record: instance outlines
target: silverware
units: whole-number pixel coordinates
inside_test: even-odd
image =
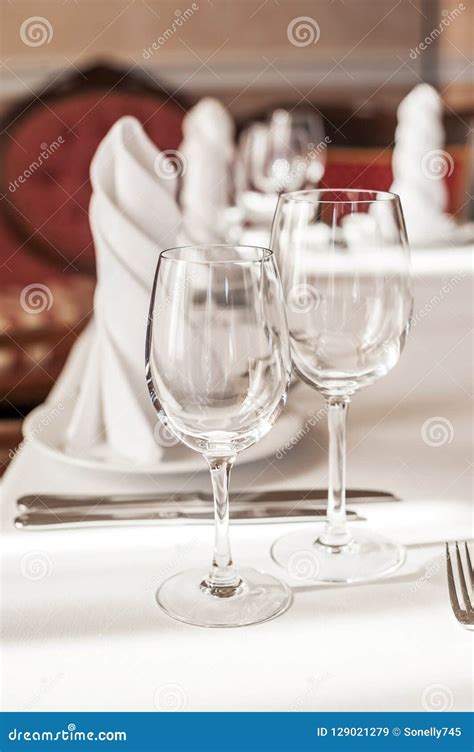
[[[101,525],[115,525],[135,523],[140,524],[172,523],[177,521],[193,524],[210,522],[213,518],[212,504],[207,503],[191,504],[187,502],[185,507],[171,504],[167,507],[155,505],[153,508],[137,510],[131,506],[102,508],[98,506],[90,508],[78,507],[25,512],[16,517],[14,523],[17,528],[50,528],[85,527]],[[312,506],[295,502],[290,508],[287,503],[277,502],[273,504],[262,504],[255,506],[233,504],[231,516],[233,522],[267,522],[303,521],[316,516],[322,521],[326,520],[326,508]],[[348,509],[347,514],[350,521],[365,520],[354,510]]]
[[[17,501],[17,509],[22,512],[44,512],[63,509],[69,511],[74,508],[84,508],[98,507],[110,509],[129,507],[137,512],[147,511],[161,505],[177,508],[184,504],[183,509],[188,509],[190,504],[208,504],[212,506],[213,500],[212,494],[204,492],[178,493],[168,492],[166,493],[124,495],[118,494],[88,495],[39,494],[22,496]],[[289,508],[296,502],[310,504],[314,501],[325,501],[327,497],[327,489],[291,489],[287,490],[278,490],[247,492],[234,492],[231,496],[231,511],[238,504],[251,507],[255,504],[268,504],[281,503]],[[358,502],[400,500],[391,493],[377,490],[353,489],[346,491],[346,497]]]
[[[449,543],[446,543],[446,549],[447,569],[449,596],[453,612],[457,620],[464,626],[469,629],[474,628],[473,587],[474,572],[468,545],[466,541],[462,542],[455,542],[452,547],[455,549],[452,555]]]
[[[63,528],[81,526],[114,525],[127,523],[152,524],[167,522],[206,523],[213,518],[213,499],[210,493],[193,493],[132,495],[74,496],[40,494],[21,497],[16,502],[21,513],[13,520],[17,528]],[[314,503],[326,498],[327,490],[307,490],[251,492],[237,492],[230,503],[232,521],[244,523],[251,521],[280,522],[290,519],[294,521],[303,521],[316,516],[323,522],[326,518],[326,506]],[[359,502],[378,500],[397,500],[391,493],[361,489],[348,491],[348,497]],[[354,509],[347,511],[349,521],[364,520]]]

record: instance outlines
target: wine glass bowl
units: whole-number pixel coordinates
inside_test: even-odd
[[[243,131],[239,140],[236,165],[236,186],[237,202],[243,213],[246,221],[252,225],[270,226],[277,202],[278,195],[285,191],[294,191],[301,188],[317,186],[324,173],[326,145],[323,122],[319,115],[311,109],[297,108],[294,112],[276,108],[266,120],[252,123]]]
[[[247,569],[242,577],[233,566],[228,537],[228,488],[231,469],[237,454],[255,443],[270,430],[285,404],[291,373],[290,345],[281,284],[272,252],[261,247],[221,246],[193,246],[167,250],[161,254],[153,285],[146,342],[146,376],[151,398],[161,420],[178,439],[205,457],[210,469],[215,502],[215,541],[213,561],[209,572],[201,571],[184,572],[165,582],[158,592],[158,603],[175,619],[203,626],[238,626],[271,618],[289,607],[290,595],[285,585],[269,575]]]
[[[412,292],[409,251],[399,198],[393,194],[378,191],[338,190],[293,191],[280,197],[273,223],[271,245],[277,258],[286,302],[294,368],[300,377],[323,395],[327,404],[329,428],[329,480],[328,521],[325,530],[315,537],[311,532],[291,534],[277,541],[273,550],[274,558],[285,565],[294,551],[307,550],[317,558],[317,579],[332,581],[351,581],[384,574],[400,564],[403,554],[399,547],[373,534],[349,530],[345,521],[345,419],[352,396],[388,373],[397,363],[405,343],[412,309]]]
[[[270,250],[249,247],[208,246],[173,249],[162,254],[156,278],[156,291],[166,291],[163,306],[156,302],[150,318],[147,372],[151,395],[162,421],[187,446],[206,455],[233,455],[251,446],[269,431],[285,404],[290,372],[289,344],[283,303],[274,292],[281,289],[277,271]],[[187,273],[183,278],[183,265]],[[155,302],[161,298],[155,294]]]

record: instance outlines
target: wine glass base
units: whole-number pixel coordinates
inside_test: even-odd
[[[156,597],[158,604],[170,617],[185,623],[205,627],[235,627],[261,623],[276,617],[285,612],[291,603],[292,595],[288,587],[282,582],[268,574],[250,568],[238,570],[243,582],[234,596],[228,597],[219,597],[211,593],[200,585],[208,577],[208,572],[201,569],[188,570],[175,575],[164,582],[157,592]]]
[[[395,571],[405,561],[405,549],[371,530],[361,528],[357,525],[350,528],[352,539],[347,545],[335,548],[319,543],[318,537],[322,531],[322,526],[310,528],[285,535],[276,540],[271,549],[271,555],[275,562],[284,568],[292,581],[299,581],[302,585],[311,582],[334,583],[350,583],[370,580],[382,577]]]

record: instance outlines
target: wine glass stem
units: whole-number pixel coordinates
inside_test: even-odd
[[[203,585],[213,594],[222,597],[228,597],[234,594],[237,588],[241,585],[241,581],[233,565],[229,535],[229,490],[230,474],[235,458],[211,458],[207,458],[210,469],[214,500],[214,510],[215,528],[214,551],[212,564],[208,578]]]
[[[340,547],[348,544],[351,538],[347,525],[345,503],[346,426],[346,417],[350,401],[348,397],[332,397],[327,399],[329,444],[328,493],[327,523],[325,528],[318,541],[328,546]]]

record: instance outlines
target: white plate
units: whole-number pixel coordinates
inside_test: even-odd
[[[71,466],[108,472],[142,474],[173,474],[206,471],[206,465],[200,455],[181,444],[164,449],[162,460],[149,465],[139,464],[113,453],[105,444],[82,456],[67,453],[64,446],[64,438],[73,408],[73,402],[62,404],[62,409],[52,403],[46,403],[34,409],[26,418],[23,424],[23,434],[25,441],[32,444],[41,452]],[[260,460],[273,455],[300,430],[305,418],[292,407],[287,406],[277,421],[273,429],[259,442],[240,454],[237,460],[239,465]]]

